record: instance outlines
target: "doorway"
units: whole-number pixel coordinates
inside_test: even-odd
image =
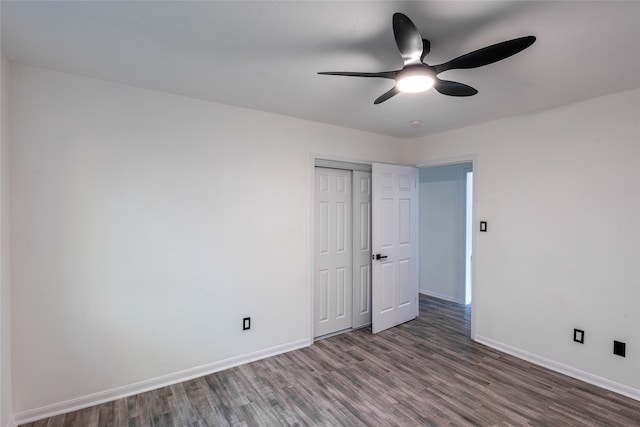
[[[473,164],[469,162],[424,167],[419,169],[419,199],[420,243],[420,268],[419,289],[420,293],[460,304],[471,304],[472,286],[472,270],[471,261],[472,257],[473,213]]]

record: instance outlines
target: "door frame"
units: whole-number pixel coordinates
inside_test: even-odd
[[[464,163],[471,163],[473,173],[472,198],[472,216],[474,223],[472,230],[472,252],[474,261],[471,265],[471,281],[472,285],[471,290],[472,297],[471,302],[471,339],[476,341],[476,329],[477,295],[478,281],[476,280],[478,260],[480,256],[477,249],[478,239],[478,227],[474,226],[478,223],[477,209],[479,173],[479,164],[477,154],[470,154],[452,157],[436,159],[418,163],[415,167],[420,168],[450,165]]]
[[[352,171],[356,170],[371,171],[372,161],[358,159],[333,156],[315,153],[311,153],[310,159],[309,170],[310,197],[309,200],[309,252],[310,256],[309,264],[308,281],[309,285],[307,290],[308,294],[308,305],[310,312],[308,329],[310,346],[315,340],[314,333],[315,305],[314,296],[315,252],[315,167],[332,167],[349,170],[348,166],[352,167]],[[322,163],[317,166],[317,162]]]

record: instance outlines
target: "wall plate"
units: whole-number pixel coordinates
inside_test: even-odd
[[[622,357],[626,357],[626,343],[614,340],[613,352],[614,354]]]

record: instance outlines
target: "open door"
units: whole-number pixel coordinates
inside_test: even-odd
[[[416,318],[418,314],[418,232],[417,178],[417,168],[375,163],[372,166],[372,259],[372,332],[376,333]]]

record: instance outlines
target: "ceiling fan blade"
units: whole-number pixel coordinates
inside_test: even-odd
[[[433,67],[437,74],[452,69],[467,69],[481,67],[507,58],[518,53],[532,45],[536,41],[536,36],[526,36],[520,38],[514,39],[489,46],[466,54],[447,62]]]
[[[379,97],[374,101],[374,104],[379,104],[389,99],[399,93],[399,91],[395,85],[394,87]]]
[[[476,89],[470,86],[457,82],[437,79],[434,87],[439,93],[446,95],[460,97],[465,97],[472,96],[478,93]]]
[[[382,78],[395,79],[397,71],[387,71],[385,72],[376,72],[372,73],[362,72],[318,72],[318,74],[325,75],[351,76],[362,77],[377,77]]]
[[[421,62],[424,62],[424,58],[430,53],[430,48],[431,44],[429,40],[425,39],[422,39],[423,47],[423,51],[420,58]]]
[[[404,65],[421,63],[420,62],[423,52],[423,40],[415,24],[405,15],[401,13],[394,13],[393,18],[393,30],[396,43],[404,62]]]

